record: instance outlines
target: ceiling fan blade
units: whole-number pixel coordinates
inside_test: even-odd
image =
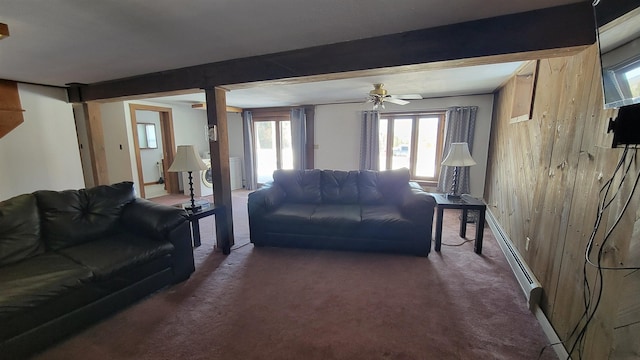
[[[410,102],[401,99],[390,97],[391,98],[386,98],[385,101],[396,104],[401,105],[405,105],[409,103]]]
[[[401,95],[395,95],[392,97],[398,98],[396,99],[413,100],[419,100],[424,98],[419,94],[403,94]]]

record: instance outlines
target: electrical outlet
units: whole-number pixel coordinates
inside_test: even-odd
[[[526,237],[525,250],[528,251],[529,249],[531,239],[528,237]]]

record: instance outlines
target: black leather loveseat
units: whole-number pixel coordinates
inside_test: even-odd
[[[431,236],[435,200],[416,184],[409,181],[409,173],[407,169],[388,171],[340,171],[315,169],[302,171],[288,170],[278,170],[274,172],[274,181],[256,191],[249,194],[248,205],[251,242],[256,246],[283,246],[326,248],[354,250],[401,252],[427,256],[431,248]]]
[[[184,210],[155,204],[143,199],[136,199],[132,182],[125,182],[107,186],[100,186],[88,189],[60,191],[39,191],[14,197],[0,203],[0,359],[22,358],[117,310],[130,303],[167,285],[187,279],[195,269],[188,222]]]

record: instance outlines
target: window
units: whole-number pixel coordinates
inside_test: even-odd
[[[137,123],[137,131],[139,147],[141,149],[157,149],[158,147],[156,135],[156,131],[155,124],[151,123]]]
[[[412,180],[437,183],[442,159],[442,153],[444,133],[445,112],[405,113],[380,113],[379,127],[380,170],[398,169],[404,167],[409,168]]]
[[[256,159],[255,168],[258,183],[262,184],[272,180],[273,172],[278,169],[293,169],[293,153],[291,135],[291,125],[290,116],[288,112],[283,111],[264,114],[255,111],[253,116],[254,124],[255,153]]]

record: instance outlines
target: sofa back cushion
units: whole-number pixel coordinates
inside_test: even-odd
[[[358,182],[358,171],[349,171],[323,170],[321,174],[321,184],[322,200],[324,203],[345,204],[353,204],[358,203],[359,199]]]
[[[49,249],[56,250],[97,239],[116,231],[119,220],[120,214],[124,206],[135,199],[135,194],[132,182],[123,182],[109,186],[105,185],[87,189],[59,191],[42,190],[35,193],[41,213],[42,220],[41,224],[42,236],[46,245]]]
[[[400,204],[402,201],[402,196],[404,192],[409,186],[410,174],[407,168],[383,171],[372,171],[368,170],[360,171],[358,179],[358,183],[360,198],[360,203],[368,205],[391,204]]]
[[[0,202],[0,266],[6,265],[17,262],[44,252],[45,247],[40,237],[40,219],[36,199],[33,194],[23,194]]]
[[[317,169],[311,170],[276,170],[273,175],[274,183],[282,188],[286,194],[285,201],[293,203],[320,203],[322,200],[320,186],[320,181],[321,171]]]

